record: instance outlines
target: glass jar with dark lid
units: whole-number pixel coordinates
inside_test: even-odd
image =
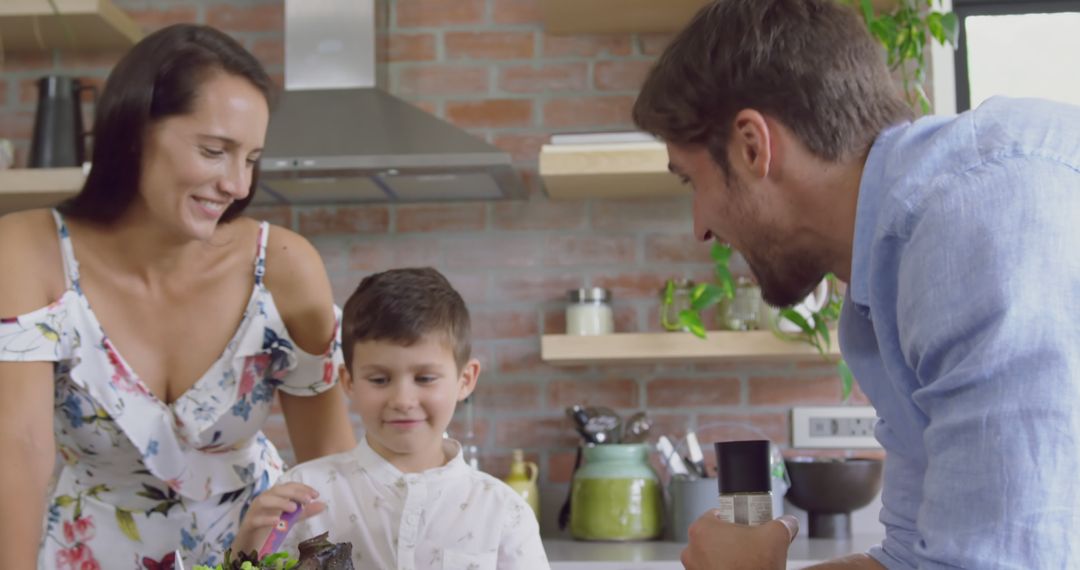
[[[613,314],[610,302],[612,297],[611,292],[607,289],[596,287],[573,289],[568,291],[568,304],[566,308],[566,335],[597,335],[610,334],[614,331]]]

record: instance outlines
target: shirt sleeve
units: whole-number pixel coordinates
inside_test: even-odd
[[[308,396],[323,393],[339,382],[339,367],[344,362],[341,344],[341,311],[335,304],[334,308],[335,322],[335,332],[333,340],[325,353],[318,355],[309,354],[296,346],[295,351],[296,364],[285,377],[279,389],[288,394],[299,396]]]
[[[506,514],[499,546],[497,567],[501,570],[550,570],[550,566],[541,540],[538,523],[532,510],[522,498],[511,492]]]
[[[54,304],[23,315],[11,317],[0,317],[0,361],[18,362],[45,361],[57,362],[63,359],[71,344],[71,336],[67,330],[66,310],[60,304]]]
[[[939,183],[913,206],[898,239],[907,241],[900,253],[896,308],[900,346],[917,382],[910,395],[925,423],[922,433],[926,456],[899,456],[888,471],[882,518],[891,534],[877,560],[890,567],[947,568],[1066,568],[1080,559],[1080,487],[1075,483],[1080,469],[1080,221],[1080,176],[1074,169],[1048,158],[997,158]]]

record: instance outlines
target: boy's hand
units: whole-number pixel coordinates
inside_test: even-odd
[[[323,512],[327,504],[316,501],[318,494],[316,490],[304,484],[292,482],[273,486],[261,494],[252,502],[245,515],[232,546],[233,552],[259,550],[284,512],[295,512],[298,504],[304,506],[304,511],[294,524]]]

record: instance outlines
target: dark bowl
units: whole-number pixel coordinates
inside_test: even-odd
[[[821,459],[798,457],[784,461],[791,480],[791,486],[786,495],[786,499],[799,508],[807,511],[810,525],[810,537],[815,538],[832,538],[850,536],[850,512],[869,504],[879,492],[881,486],[883,461],[875,459]]]

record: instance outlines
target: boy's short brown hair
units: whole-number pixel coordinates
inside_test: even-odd
[[[441,273],[430,267],[393,269],[365,277],[347,301],[343,309],[342,326],[342,346],[346,367],[352,368],[353,348],[358,341],[388,341],[409,347],[427,333],[442,333],[446,335],[446,341],[454,354],[457,366],[460,370],[471,356],[470,317],[464,300]]]

